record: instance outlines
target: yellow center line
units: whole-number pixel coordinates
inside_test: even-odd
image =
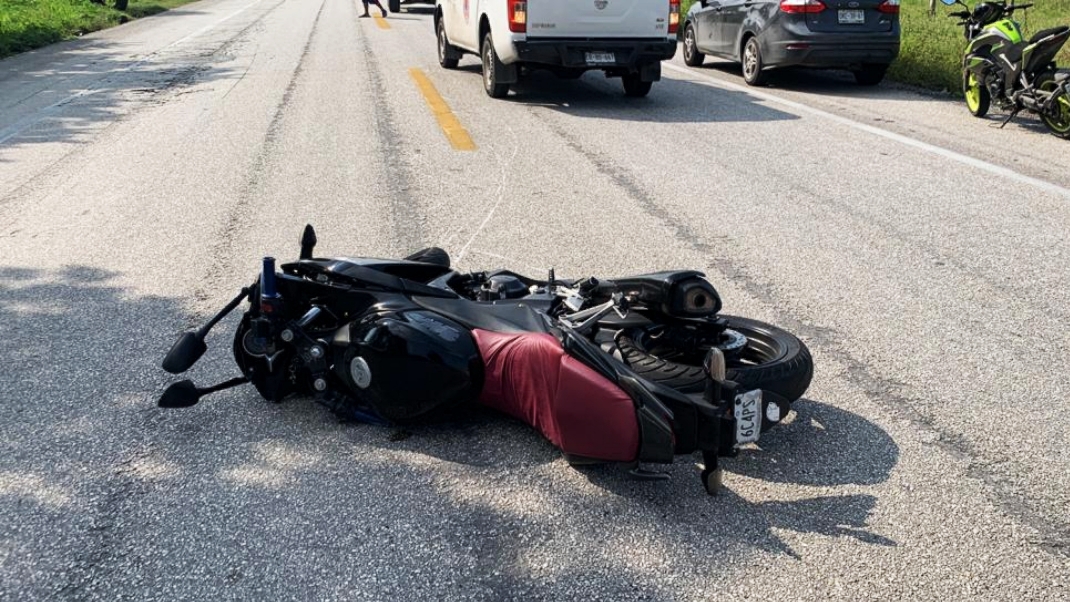
[[[459,121],[439,94],[427,75],[421,69],[413,67],[409,69],[410,74],[438,122],[445,135],[455,150],[469,151],[476,150],[476,146],[469,134]]]
[[[391,29],[391,25],[387,21],[386,19],[381,16],[374,16],[375,21],[379,28],[386,30]]]

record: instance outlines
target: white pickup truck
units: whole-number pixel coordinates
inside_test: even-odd
[[[493,98],[504,97],[512,85],[529,70],[548,69],[565,78],[577,78],[587,70],[603,70],[607,77],[620,77],[627,96],[645,96],[661,75],[661,61],[671,59],[676,53],[680,0],[436,0],[434,21],[438,42],[438,56],[441,67],[454,69],[464,53],[481,57],[484,89]]]

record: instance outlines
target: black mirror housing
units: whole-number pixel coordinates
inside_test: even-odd
[[[172,384],[167,388],[158,400],[158,406],[164,408],[183,408],[190,407],[196,404],[199,400],[201,393],[192,381],[188,380],[184,380]]]
[[[189,331],[181,335],[173,345],[162,363],[163,369],[172,374],[179,374],[188,370],[208,349],[202,337],[197,332]]]

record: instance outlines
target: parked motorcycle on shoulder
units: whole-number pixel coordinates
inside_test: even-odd
[[[721,297],[700,271],[677,270],[612,279],[558,279],[552,271],[542,280],[509,271],[458,272],[443,249],[429,247],[402,260],[313,256],[317,235],[306,225],[299,260],[276,268],[274,258],[264,258],[258,278],[201,328],[181,334],[161,364],[171,374],[186,373],[205,352],[208,331],[243,302],[248,302],[232,341],[232,352],[242,376],[203,389],[184,379],[169,386],[157,402],[163,408],[189,407],[206,394],[250,382],[264,399],[277,402],[294,395],[308,395],[342,417],[380,424],[402,424],[428,419],[445,410],[478,403],[527,422],[563,452],[570,464],[623,463],[637,479],[667,478],[667,474],[642,468],[641,463],[671,463],[676,455],[701,452],[705,466],[700,478],[709,493],[716,493],[722,479],[718,457],[730,457],[784,419],[811,383],[813,364],[807,347],[794,335],[761,321],[720,314]]]
[[[1053,134],[1070,140],[1070,73],[1058,70],[1054,58],[1070,36],[1070,27],[1063,26],[1042,30],[1025,41],[1020,25],[1011,16],[1034,5],[989,1],[979,2],[972,11],[962,0],[941,0],[946,6],[960,5],[968,10],[951,13],[947,16],[959,19],[968,43],[963,58],[963,90],[967,107],[974,116],[985,117],[993,101],[1002,111],[1010,111],[1003,126],[1024,109],[1036,113]]]

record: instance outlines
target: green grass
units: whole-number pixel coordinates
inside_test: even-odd
[[[107,0],[107,6],[92,3],[88,0],[0,0],[0,58],[115,25],[130,19],[151,15],[193,0],[130,0],[127,11],[118,11],[113,8],[114,0]]]
[[[956,26],[957,21],[946,16],[948,12],[964,10],[959,6],[948,8],[936,0],[936,14],[930,17],[928,13],[928,0],[901,0],[901,18],[902,40],[900,55],[889,70],[889,79],[934,90],[942,90],[961,96],[961,79],[960,62],[966,43],[961,27]],[[1070,0],[1035,0],[1035,6],[1026,11],[1016,12],[1015,17],[1021,24],[1027,38],[1039,30],[1059,25],[1070,25]],[[1057,58],[1060,68],[1070,68],[1070,42],[1061,51]],[[685,15],[695,0],[682,0],[681,15]],[[964,0],[973,7],[972,0]]]

